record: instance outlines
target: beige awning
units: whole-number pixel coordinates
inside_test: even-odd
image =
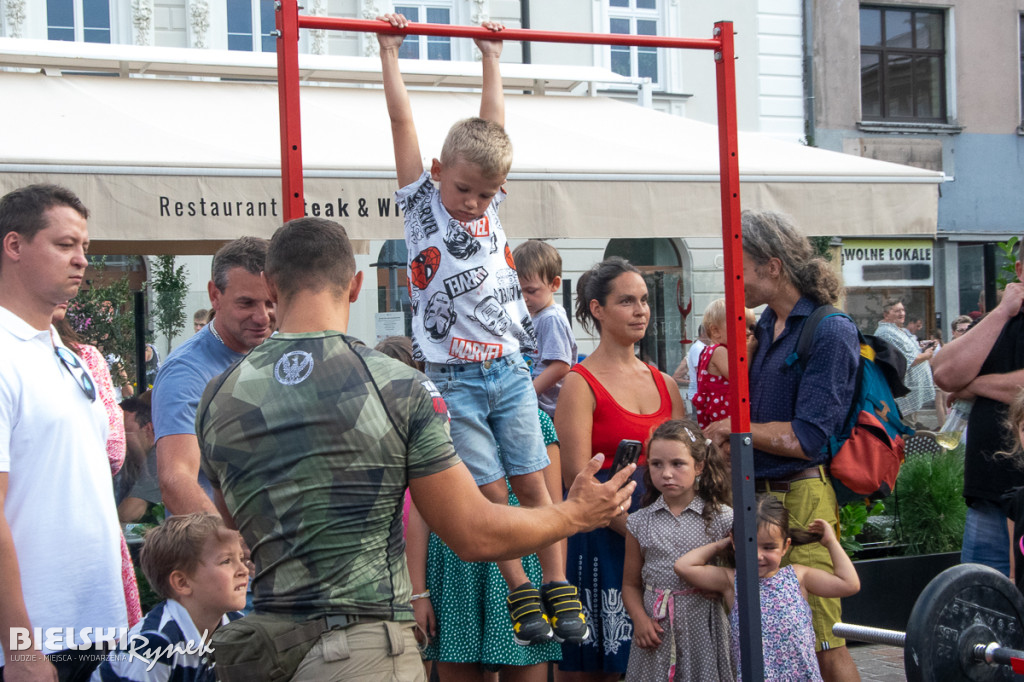
[[[7,106],[0,109],[0,192],[41,181],[62,183],[78,192],[92,212],[91,236],[109,251],[209,252],[221,242],[243,234],[271,234],[281,221],[277,91],[275,84],[13,73],[0,73],[0,91]],[[508,95],[507,124],[516,152],[502,216],[508,230],[516,237],[720,236],[717,128],[598,96]],[[931,235],[936,231],[939,173],[784,142],[759,134],[740,134],[739,151],[743,207],[787,211],[809,234],[850,236]],[[392,198],[395,187],[390,129],[382,92],[377,88],[307,85],[302,88],[303,145],[308,213],[338,218],[358,240],[401,237],[402,226]],[[479,102],[473,92],[416,91],[411,94],[425,163],[437,155],[448,127],[456,119],[476,114]]]

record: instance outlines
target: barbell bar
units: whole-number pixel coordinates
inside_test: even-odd
[[[940,573],[925,587],[912,609],[905,632],[837,622],[833,627],[833,634],[849,639],[900,647],[904,648],[904,668],[908,682],[933,682],[1013,680],[1015,675],[1024,674],[1024,597],[1014,584],[998,571],[979,564],[960,564]]]

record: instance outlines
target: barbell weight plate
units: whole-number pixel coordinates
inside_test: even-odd
[[[1024,598],[1013,583],[998,571],[979,564],[960,564],[942,572],[926,586],[917,600],[908,620],[904,658],[907,682],[933,682],[1014,680],[1010,666],[974,662],[971,656],[961,653],[977,644],[987,644],[994,639],[1002,646],[1017,649],[1024,647]]]

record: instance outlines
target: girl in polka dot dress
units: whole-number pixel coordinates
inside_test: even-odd
[[[698,424],[703,430],[711,423],[729,417],[729,373],[726,342],[727,338],[725,298],[720,298],[711,302],[705,310],[702,323],[710,342],[701,352],[696,372],[697,388],[692,401]],[[748,347],[748,358],[752,353],[752,330],[755,324],[753,311],[746,309],[746,320]]]
[[[730,655],[728,623],[721,600],[708,598],[674,574],[673,563],[682,553],[728,536],[732,523],[732,509],[726,505],[729,494],[729,480],[720,458],[693,421],[676,419],[665,422],[655,430],[648,445],[643,508],[628,516],[622,592],[622,600],[633,622],[633,639],[626,672],[627,681],[647,682],[661,680],[715,682],[735,679]]]
[[[839,544],[832,526],[818,518],[804,531],[789,528],[789,513],[780,500],[769,494],[761,494],[756,500],[758,563],[764,679],[792,682],[822,680],[815,652],[815,638],[811,622],[810,608],[806,600],[807,593],[830,598],[848,597],[860,591],[860,583],[854,566]],[[730,608],[732,650],[737,663],[737,679],[741,679],[738,640],[739,619],[743,617],[735,603],[736,586],[735,569],[707,564],[716,556],[730,547],[732,539],[726,538],[686,553],[675,564],[676,574],[697,588],[721,594]],[[780,565],[792,542],[804,544],[819,540],[829,550],[835,573],[797,564]]]

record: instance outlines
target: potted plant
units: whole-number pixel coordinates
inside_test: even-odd
[[[884,556],[871,556],[862,549],[854,554],[856,567],[861,580],[861,592],[843,601],[843,620],[847,622],[904,631],[911,609],[921,591],[936,574],[959,562],[959,553],[966,515],[966,506],[962,497],[963,479],[963,445],[957,448],[910,456],[902,467],[892,496],[886,500],[884,513],[872,515],[866,510],[860,534],[852,539],[855,544],[867,545],[865,531],[891,530],[881,543],[886,546]],[[847,510],[847,518],[859,519],[861,515]]]

